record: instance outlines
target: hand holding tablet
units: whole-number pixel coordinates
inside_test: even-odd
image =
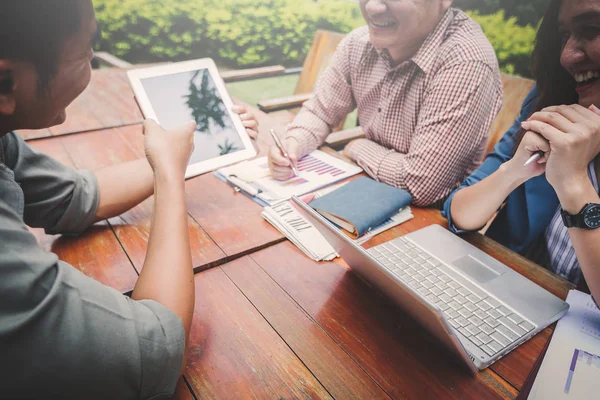
[[[233,103],[229,95],[214,63],[211,59],[197,60],[129,71],[128,75],[139,105],[145,117],[156,121],[168,130],[180,126],[190,119],[196,121],[196,131],[194,135],[195,150],[192,154],[185,178],[191,177],[241,161],[255,157],[257,153],[242,120],[232,109]],[[253,120],[251,116],[245,120]]]

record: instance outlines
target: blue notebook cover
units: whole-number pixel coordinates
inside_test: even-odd
[[[331,193],[310,202],[309,205],[335,224],[349,231],[354,238],[359,237],[368,231],[383,223],[411,203],[412,197],[407,191],[378,182],[366,177],[359,177]]]

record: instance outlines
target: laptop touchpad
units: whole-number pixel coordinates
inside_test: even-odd
[[[495,278],[501,275],[501,274],[477,260],[471,256],[467,255],[453,262],[453,265],[460,270],[480,283],[483,284],[490,281]]]

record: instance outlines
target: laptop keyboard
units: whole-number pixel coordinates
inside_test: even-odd
[[[398,238],[366,251],[404,283],[442,311],[450,325],[475,345],[491,357],[498,353],[533,330],[535,326],[501,302],[473,284],[465,283],[460,274],[447,267],[434,257],[402,238]]]

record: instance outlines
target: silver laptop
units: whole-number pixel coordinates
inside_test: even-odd
[[[309,206],[294,196],[294,202],[352,269],[367,282],[387,295],[469,366],[473,372],[484,369],[564,315],[568,309],[568,304],[447,230],[437,225],[430,226],[366,250],[357,245],[338,229]]]

